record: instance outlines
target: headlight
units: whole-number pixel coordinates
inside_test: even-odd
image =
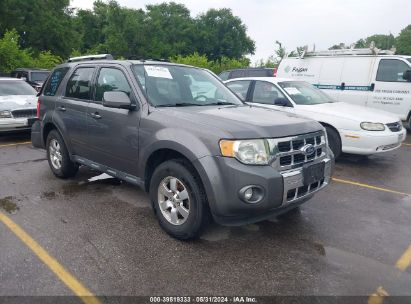
[[[266,165],[271,161],[270,150],[268,140],[264,139],[252,139],[248,140],[221,140],[220,145],[221,155],[228,157],[234,157],[241,162],[245,164],[258,165]]]
[[[380,123],[364,122],[363,121],[360,125],[362,129],[369,131],[384,131],[385,129],[385,128],[384,124]]]
[[[11,112],[7,110],[3,111],[0,111],[0,118],[12,118]]]

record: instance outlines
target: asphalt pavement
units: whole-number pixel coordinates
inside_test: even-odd
[[[243,227],[230,228],[212,224],[199,240],[188,242],[177,241],[166,234],[158,225],[146,193],[131,185],[83,167],[75,178],[64,180],[55,178],[48,167],[45,151],[32,148],[28,134],[0,135],[0,213],[4,215],[0,225],[0,296],[14,296],[75,295],[81,286],[104,303],[104,296],[142,296],[251,295],[255,296],[276,295],[384,295],[411,296],[411,210],[411,133],[404,145],[395,151],[365,158],[345,155],[337,162],[333,183],[296,212],[267,221]],[[57,266],[65,270],[59,273]]]

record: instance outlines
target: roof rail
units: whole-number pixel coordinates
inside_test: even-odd
[[[351,56],[362,55],[394,55],[396,51],[395,47],[390,50],[382,50],[375,47],[375,43],[371,41],[369,48],[354,48],[354,44],[350,48],[342,49],[336,49],[320,51],[315,51],[315,45],[312,51],[308,51],[308,46],[305,46],[300,54],[297,55],[297,57],[302,58],[306,57],[325,56],[347,56],[353,55]],[[286,57],[289,57],[288,54],[286,54]]]
[[[112,55],[110,54],[98,54],[94,55],[88,55],[84,56],[74,57],[69,58],[67,62],[75,62],[91,60],[112,60],[114,59]]]

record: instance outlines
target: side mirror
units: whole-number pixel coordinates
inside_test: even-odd
[[[288,104],[289,104],[287,99],[285,98],[276,98],[274,102],[274,105],[281,106],[288,106]]]
[[[411,70],[408,70],[404,72],[403,75],[403,79],[407,81],[411,81]]]
[[[133,108],[129,96],[125,93],[121,91],[108,91],[104,93],[102,102],[103,106],[111,108],[116,108],[129,109]]]
[[[19,78],[24,81],[27,81],[27,79],[28,78],[24,77]]]

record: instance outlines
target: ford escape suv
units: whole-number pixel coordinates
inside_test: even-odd
[[[333,156],[327,145],[327,138],[323,127],[319,123],[292,115],[247,105],[243,103],[216,77],[205,70],[188,66],[154,61],[118,61],[99,56],[74,59],[55,68],[40,93],[38,103],[38,120],[32,127],[32,142],[35,147],[45,148],[51,170],[57,177],[66,178],[74,176],[81,164],[87,166],[141,187],[149,193],[155,213],[162,228],[177,239],[190,239],[199,235],[211,216],[218,223],[225,225],[239,225],[260,221],[295,208],[312,197],[329,183],[333,167]]]

